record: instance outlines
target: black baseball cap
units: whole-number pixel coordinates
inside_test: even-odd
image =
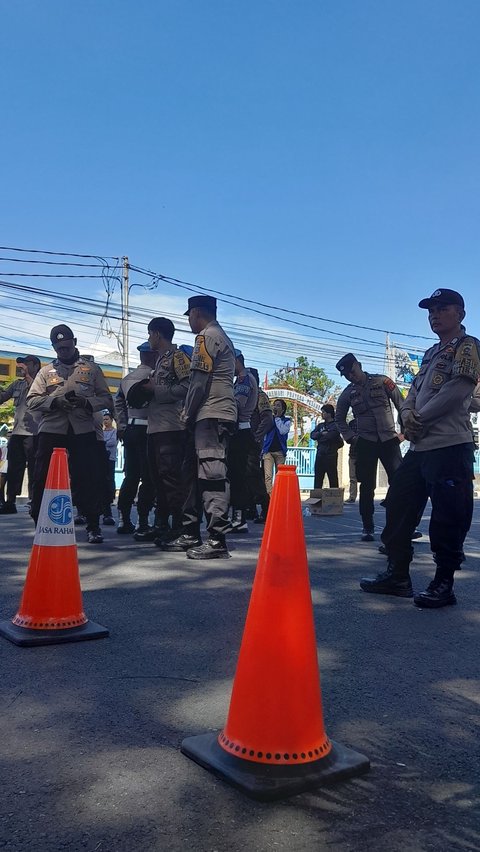
[[[210,296],[204,295],[199,296],[195,296],[188,299],[188,310],[183,314],[187,316],[192,308],[203,308],[207,310],[210,314],[216,314],[217,307],[217,303],[216,298]]]
[[[340,359],[336,364],[336,368],[343,377],[349,374],[351,370],[354,363],[358,363],[357,359],[352,353],[348,353]]]
[[[456,291],[450,289],[440,288],[435,290],[430,297],[422,299],[419,303],[419,307],[427,309],[436,305],[456,305],[464,309],[465,306],[463,297]]]
[[[36,356],[32,355],[27,355],[25,356],[18,356],[16,359],[16,363],[24,363],[31,362],[35,364],[36,366],[41,367],[41,363],[40,359]]]
[[[63,340],[74,339],[74,333],[68,326],[64,324],[60,324],[52,328],[50,334],[50,339],[52,344],[58,343]]]

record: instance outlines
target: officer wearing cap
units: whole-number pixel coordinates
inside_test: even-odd
[[[413,597],[409,568],[413,554],[410,538],[419,512],[430,496],[432,510],[429,531],[431,548],[436,566],[435,577],[424,592],[414,595],[414,605],[426,608],[437,608],[457,603],[453,590],[454,574],[464,559],[463,544],[471,524],[473,509],[473,471],[474,447],[469,411],[480,374],[480,340],[465,333],[462,323],[465,313],[464,299],[457,291],[441,288],[419,302],[419,307],[427,310],[431,329],[439,338],[439,342],[427,351],[402,408],[405,436],[412,443],[392,482],[386,501],[386,524],[381,537],[389,557],[387,570],[373,579],[365,578],[360,584],[363,591],[405,597]]]
[[[51,456],[55,446],[68,448],[72,478],[75,482],[80,506],[84,507],[87,522],[88,541],[93,544],[101,543],[103,539],[99,526],[101,487],[101,473],[98,469],[94,413],[114,406],[102,369],[91,360],[80,355],[76,346],[77,341],[71,329],[63,323],[51,329],[50,339],[57,356],[55,360],[40,369],[28,392],[27,403],[29,410],[40,414],[38,445],[35,464],[31,512],[33,519],[37,522]]]
[[[27,394],[34,379],[41,367],[41,361],[34,355],[19,356],[16,360],[21,376],[0,393],[0,405],[13,398],[15,411],[13,427],[8,446],[8,465],[7,500],[0,508],[0,514],[13,514],[17,512],[16,499],[21,492],[25,469],[28,473],[28,491],[30,500],[33,478],[33,474],[38,427],[37,420],[27,408],[26,400]]]
[[[235,362],[234,346],[216,320],[216,299],[208,296],[194,296],[189,299],[187,314],[191,329],[196,335],[191,365],[190,380],[183,414],[187,428],[193,430],[198,467],[198,483],[207,520],[208,539],[203,545],[189,547],[186,556],[196,559],[216,558],[229,555],[226,545],[225,535],[229,528],[228,512],[229,502],[229,487],[226,472],[226,460],[229,437],[234,431],[237,419],[237,409],[233,389]]]
[[[191,347],[177,346],[173,341],[176,326],[166,317],[155,317],[148,324],[148,341],[155,358],[154,368],[149,381],[142,385],[142,390],[150,401],[148,408],[147,449],[150,468],[156,494],[157,508],[166,522],[155,531],[154,541],[157,546],[162,547],[171,541],[176,541],[180,535],[194,533],[189,526],[183,527],[182,517],[186,493],[189,489],[185,479],[184,463],[186,442],[186,428],[182,414],[184,401],[188,390]],[[173,545],[172,550],[184,549]],[[167,522],[171,517],[171,529]],[[194,470],[191,479],[195,482]],[[195,541],[199,543],[197,534]]]
[[[350,383],[340,395],[337,404],[335,421],[344,440],[349,444],[354,443],[356,452],[356,468],[357,478],[360,484],[359,510],[363,522],[362,541],[374,541],[374,497],[379,459],[386,470],[389,484],[402,459],[399,444],[404,436],[396,432],[391,402],[400,413],[403,398],[393,379],[381,374],[370,374],[364,371],[361,364],[352,353],[348,353],[339,360],[336,366],[342,376],[348,379]],[[346,420],[349,409],[353,412],[357,428],[356,435]]]
[[[124,478],[120,488],[117,505],[121,520],[117,528],[117,534],[128,535],[134,533],[134,539],[141,542],[154,540],[153,527],[149,527],[149,515],[155,500],[155,491],[147,456],[147,435],[149,402],[147,396],[140,391],[141,386],[149,381],[155,362],[156,356],[147,341],[136,347],[140,354],[140,365],[123,378],[114,399],[115,418],[117,423],[117,437],[123,442],[124,456]],[[138,524],[136,529],[131,520],[131,511],[137,495]]]
[[[243,355],[240,350],[235,349],[235,371],[234,396],[237,407],[237,430],[231,437],[228,450],[227,469],[231,492],[231,503],[233,514],[230,532],[235,533],[244,533],[248,532],[246,513],[252,502],[255,489],[251,471],[249,465],[249,459],[256,455],[256,445],[251,426],[251,419],[258,402],[258,385],[252,373],[246,369]]]

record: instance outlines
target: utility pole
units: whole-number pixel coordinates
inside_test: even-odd
[[[121,309],[122,319],[121,323],[122,327],[121,344],[122,368],[122,373],[125,377],[129,370],[129,265],[128,256],[122,258],[123,263],[122,280],[122,286]]]

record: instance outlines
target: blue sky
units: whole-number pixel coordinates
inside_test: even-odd
[[[425,315],[417,301],[441,285],[461,290],[467,303],[467,329],[480,336],[478,297],[480,198],[480,4],[475,0],[418,0],[399,3],[392,0],[237,0],[81,0],[22,0],[2,4],[2,114],[1,245],[114,256],[127,254],[133,264],[235,296],[239,306],[245,298],[325,318],[392,331],[405,348],[429,344],[405,335],[430,335]],[[379,369],[384,334],[343,328],[366,342],[349,341],[222,304],[219,316],[234,338],[240,326],[251,331],[242,343],[249,360],[270,372],[302,352],[333,375],[337,353],[359,351],[367,368]],[[163,284],[153,294],[134,288],[130,300],[155,314],[179,313],[189,293]],[[33,286],[98,297],[103,293],[100,281],[32,279]],[[10,311],[19,338],[40,340],[44,330]],[[113,342],[99,339],[95,318],[83,330],[85,342],[110,350]],[[305,318],[296,320],[340,333],[343,327]],[[8,330],[0,328],[0,349],[10,349]],[[21,267],[0,261],[0,275]],[[133,343],[144,337],[141,327],[132,326]],[[61,318],[69,318],[59,296]]]

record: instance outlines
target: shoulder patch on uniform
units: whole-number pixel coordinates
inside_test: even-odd
[[[234,386],[234,395],[249,396],[252,390],[252,386],[249,379],[248,375],[244,376],[246,377],[238,378]]]
[[[456,351],[451,375],[469,378],[476,384],[480,377],[480,342],[474,338],[466,336],[460,343]]]
[[[394,381],[390,378],[386,377],[383,382],[384,386],[388,389],[386,390],[392,391],[394,390],[396,386]]]
[[[174,371],[176,376],[180,381],[184,379],[189,375],[191,362],[187,354],[179,349],[174,351],[173,362]]]
[[[206,347],[205,335],[197,335],[192,356],[191,365],[191,369],[209,373],[213,371],[213,359],[209,354]]]
[[[265,411],[270,410],[271,412],[271,406],[269,398],[265,392],[259,389],[258,400],[258,409],[261,413]]]

